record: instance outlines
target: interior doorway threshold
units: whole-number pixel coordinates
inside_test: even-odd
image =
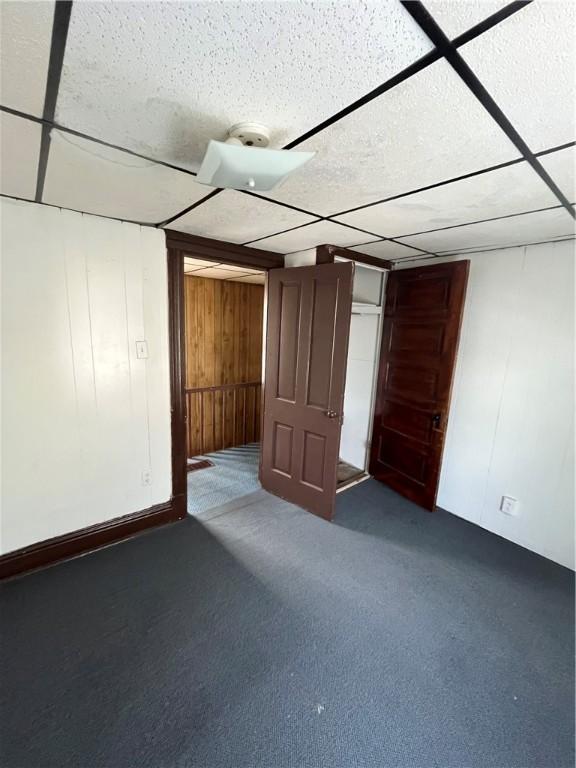
[[[354,486],[365,481],[370,478],[369,474],[365,472],[361,472],[361,473],[344,481],[341,483],[339,483],[336,489],[336,494],[349,489]]]

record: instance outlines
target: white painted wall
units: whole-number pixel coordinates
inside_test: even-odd
[[[368,449],[370,438],[372,415],[372,399],[376,360],[378,352],[377,346],[380,316],[373,314],[353,314],[351,318],[344,404],[344,417],[341,434],[340,449],[340,458],[358,468],[364,470],[367,466]]]
[[[469,255],[471,268],[437,504],[451,512],[564,565],[574,567],[574,244],[566,241]],[[518,517],[509,517],[499,511],[501,495],[511,495],[519,500]]]
[[[1,552],[5,552],[164,502],[171,496],[167,283],[164,232],[33,204],[4,200],[0,201],[2,252],[2,436]],[[135,341],[143,339],[148,341],[149,359],[136,359]],[[151,484],[143,484],[142,472],[151,472]]]

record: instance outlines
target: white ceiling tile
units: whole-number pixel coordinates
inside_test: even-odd
[[[461,47],[459,51],[511,122],[534,152],[543,150],[573,140],[576,132],[574,102],[576,97],[575,80],[576,54],[576,4],[571,0],[564,2],[533,2],[481,36]]]
[[[508,4],[508,0],[426,0],[426,7],[449,38],[453,39],[498,11]]]
[[[205,196],[210,188],[197,184],[191,176],[140,159],[95,143],[52,130],[49,156],[43,200],[49,203],[100,215],[149,223],[158,223]]]
[[[193,273],[193,277],[198,277],[216,279],[230,279],[238,277],[238,273],[234,271],[228,269],[220,268],[205,268],[207,269],[200,270]]]
[[[36,190],[39,154],[41,137],[41,125],[4,113],[0,113],[0,190],[2,194],[10,195],[27,199],[34,199]]]
[[[182,217],[171,222],[169,228],[201,236],[215,238],[235,243],[243,243],[274,234],[282,230],[313,222],[315,218],[255,197],[231,190],[225,190]]]
[[[235,272],[241,273],[244,275],[254,274],[256,275],[261,274],[261,270],[251,269],[239,266],[227,264],[222,265],[228,270]]]
[[[252,247],[286,253],[305,250],[324,244],[338,245],[344,247],[368,240],[370,236],[331,221],[319,221],[319,222],[256,242]]]
[[[186,256],[185,255],[184,260],[185,269],[191,269],[189,270],[197,269],[205,267],[214,267],[218,265],[213,261],[198,259]]]
[[[253,284],[264,284],[265,278],[264,274],[260,273],[258,274],[248,275],[234,279],[233,282],[243,282]]]
[[[385,259],[393,259],[418,255],[422,255],[421,251],[407,246],[403,244],[396,243],[389,241],[382,241],[369,244],[352,247],[351,249],[370,256]]]
[[[317,151],[318,155],[267,197],[295,204],[323,215],[329,215],[516,158],[520,154],[446,61],[438,61],[302,144],[297,149]]]
[[[220,138],[231,125],[242,120],[256,120],[270,126],[274,146],[282,146],[384,82],[432,49],[430,41],[397,0],[341,0],[337,2],[268,0],[264,2],[78,2],[73,8],[57,110],[58,121],[106,140],[197,169],[209,138]]]
[[[533,209],[558,205],[558,200],[538,175],[525,161],[518,164],[370,207],[338,217],[338,221],[395,238],[399,236],[501,216],[518,213]]]
[[[2,0],[0,7],[0,100],[3,105],[39,116],[43,114],[54,11],[54,3],[43,1]]]
[[[538,158],[540,162],[550,175],[553,180],[568,199],[572,203],[576,202],[576,150],[573,146]]]
[[[517,245],[533,242],[538,242],[573,234],[575,222],[564,208],[551,210],[444,230],[403,238],[402,241],[410,245],[435,252],[454,251],[462,249]]]

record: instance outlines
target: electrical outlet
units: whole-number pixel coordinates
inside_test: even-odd
[[[149,470],[144,470],[142,473],[142,485],[143,485],[147,486],[151,484],[152,480],[151,471]]]
[[[500,510],[503,513],[510,516],[518,516],[518,500],[513,497],[505,495],[501,497]]]

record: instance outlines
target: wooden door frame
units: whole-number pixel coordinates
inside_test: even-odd
[[[340,258],[381,270],[383,272],[391,272],[394,267],[393,262],[368,255],[342,247],[326,244],[316,246],[316,264],[334,263],[336,258]],[[384,320],[384,312],[386,297],[386,286],[387,280],[385,280],[382,292],[376,344],[376,355],[372,373],[373,379],[368,436],[372,437],[376,408],[379,370],[380,366],[382,335]],[[370,462],[370,451],[368,451],[362,472],[369,474],[368,470]]]
[[[186,375],[184,274],[184,258],[186,254],[217,263],[256,269],[266,272],[271,269],[284,267],[284,254],[252,248],[231,243],[187,234],[165,229],[166,235],[168,288],[169,352],[170,380],[171,436],[172,502],[175,519],[183,519],[187,513],[187,487],[186,406],[185,397]],[[264,333],[266,326],[266,287],[265,283],[264,310]],[[261,387],[261,419],[263,414],[264,387]]]
[[[336,257],[340,257],[357,263],[379,268],[383,270],[392,270],[394,265],[391,261],[375,257],[342,247],[325,244],[316,247],[316,264],[334,263]]]

